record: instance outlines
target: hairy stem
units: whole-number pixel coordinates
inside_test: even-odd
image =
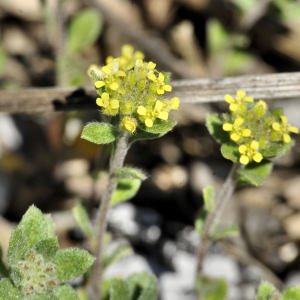
[[[101,300],[101,287],[103,271],[102,263],[103,249],[103,239],[106,231],[107,225],[107,216],[109,209],[111,199],[114,192],[117,186],[117,181],[114,177],[116,171],[123,166],[124,160],[126,155],[129,148],[128,141],[129,135],[126,131],[117,141],[116,148],[114,153],[110,161],[110,165],[109,174],[107,185],[104,193],[102,197],[100,207],[97,213],[95,229],[96,243],[95,251],[96,259],[93,269],[93,294],[94,300]]]
[[[206,218],[201,238],[201,242],[199,247],[197,256],[198,260],[197,267],[197,274],[200,274],[202,272],[203,266],[204,257],[207,249],[210,244],[210,235],[212,230],[217,223],[221,214],[233,193],[238,179],[237,172],[245,166],[238,163],[234,163],[231,170],[218,195],[216,201],[216,206],[215,210],[209,213]]]

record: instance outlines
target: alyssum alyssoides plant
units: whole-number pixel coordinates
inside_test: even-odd
[[[85,126],[82,133],[82,138],[97,144],[104,144],[113,143],[109,169],[108,182],[100,204],[94,229],[95,241],[95,252],[96,259],[93,270],[93,299],[99,300],[101,296],[101,287],[103,268],[103,239],[107,225],[107,213],[111,205],[128,199],[135,195],[141,183],[146,177],[140,170],[123,166],[126,154],[131,144],[137,140],[158,138],[170,131],[176,125],[176,121],[169,117],[169,111],[178,109],[180,100],[176,97],[168,99],[166,94],[173,89],[169,84],[170,74],[157,72],[155,63],[143,61],[144,55],[138,51],[134,52],[132,46],[126,44],[122,49],[122,54],[119,58],[107,57],[106,65],[101,68],[93,64],[89,69],[89,73],[93,80],[98,96],[96,100],[97,105],[102,109],[102,113],[110,118],[110,122],[92,123]]]
[[[207,120],[207,127],[209,131],[217,141],[221,143],[221,152],[223,156],[233,162],[232,168],[222,188],[216,198],[214,187],[210,186],[204,189],[203,193],[204,203],[204,207],[196,220],[195,226],[201,237],[201,242],[198,250],[197,283],[199,292],[203,291],[203,285],[211,280],[202,276],[203,261],[206,251],[211,241],[227,236],[238,234],[238,228],[234,225],[224,228],[218,228],[218,219],[235,188],[236,184],[250,184],[256,186],[262,185],[263,181],[271,172],[273,165],[269,159],[284,155],[295,144],[291,137],[291,133],[298,133],[298,129],[290,125],[282,109],[276,109],[269,112],[266,102],[262,100],[255,101],[252,97],[247,96],[244,91],[238,91],[235,97],[227,94],[224,98],[229,105],[229,113],[225,113],[221,117],[213,114],[208,115]],[[224,285],[224,281],[213,282],[219,286]]]
[[[87,271],[93,263],[95,258],[86,251],[78,248],[68,248],[59,251],[59,245],[54,233],[54,227],[51,219],[48,215],[44,215],[36,207],[31,206],[23,217],[17,228],[12,231],[7,254],[7,263],[9,267],[7,268],[0,257],[0,276],[4,277],[0,282],[0,300],[79,300],[77,294],[73,288],[65,283],[76,278]]]

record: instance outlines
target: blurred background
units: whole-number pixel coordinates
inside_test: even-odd
[[[146,54],[146,60],[157,62],[157,69],[172,72],[172,79],[199,78],[300,71],[300,1],[292,0],[69,0],[0,0],[0,90],[62,86],[93,86],[86,72],[90,64],[104,65],[107,55],[117,57],[123,44],[130,44]],[[109,218],[109,229],[112,235],[112,245],[125,242],[132,246],[135,253],[108,268],[107,276],[120,273],[126,276],[136,271],[149,270],[160,279],[160,300],[195,300],[194,283],[196,260],[194,255],[199,239],[193,227],[194,220],[203,202],[201,189],[210,184],[220,187],[231,167],[231,162],[220,156],[220,147],[208,133],[205,124],[206,115],[210,112],[220,113],[226,110],[227,103],[202,104],[182,104],[180,110],[173,114],[179,123],[172,132],[158,140],[141,141],[133,144],[125,163],[144,169],[149,176],[134,199],[113,208]],[[61,246],[84,246],[84,235],[77,227],[70,210],[79,201],[83,201],[93,216],[106,182],[105,171],[108,165],[109,148],[92,144],[79,138],[83,125],[92,120],[101,120],[101,114],[97,110],[25,115],[0,113],[0,246],[6,251],[11,229],[15,226],[29,206],[33,203],[45,213],[52,213]],[[300,283],[300,137],[295,135],[296,145],[286,156],[275,160],[275,169],[262,187],[239,187],[224,214],[223,223],[238,223],[241,229],[241,237],[223,240],[212,246],[206,259],[204,270],[208,275],[225,277],[230,285],[228,300],[253,300],[256,288],[262,277],[281,287]],[[290,123],[300,128],[300,100],[269,101],[270,108],[283,107]],[[80,280],[73,284],[80,286]]]

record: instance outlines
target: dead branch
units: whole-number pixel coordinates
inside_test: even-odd
[[[286,73],[229,77],[213,79],[180,80],[171,82],[173,89],[172,93],[168,93],[168,98],[176,96],[180,99],[181,103],[205,103],[223,101],[224,95],[229,94],[234,95],[237,90],[244,90],[250,95],[256,99],[272,100],[277,99],[285,99],[300,98],[300,71],[293,73]],[[57,87],[55,88],[45,88],[25,89],[17,91],[0,91],[0,111],[8,113],[24,113],[28,114],[37,113],[42,113],[54,111],[65,111],[95,109],[99,108],[95,103],[96,93],[94,87],[78,88],[65,88]]]

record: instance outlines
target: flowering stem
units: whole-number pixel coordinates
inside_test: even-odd
[[[109,174],[107,186],[101,199],[101,203],[97,213],[96,220],[95,232],[96,242],[95,250],[96,260],[94,264],[93,271],[93,299],[97,300],[101,299],[101,287],[103,271],[102,261],[103,241],[107,226],[107,216],[109,209],[112,196],[117,186],[118,182],[114,176],[116,171],[123,166],[124,160],[126,155],[129,148],[128,141],[129,137],[129,133],[125,132],[117,140],[115,152],[112,155],[110,162]]]
[[[207,249],[210,244],[210,236],[213,229],[218,224],[219,218],[235,189],[238,178],[238,171],[245,167],[239,163],[234,163],[230,172],[220,191],[216,200],[216,206],[215,210],[209,213],[206,218],[201,238],[201,242],[198,251],[197,258],[198,256],[197,271],[197,275],[201,274],[203,269],[203,263],[205,254]]]

